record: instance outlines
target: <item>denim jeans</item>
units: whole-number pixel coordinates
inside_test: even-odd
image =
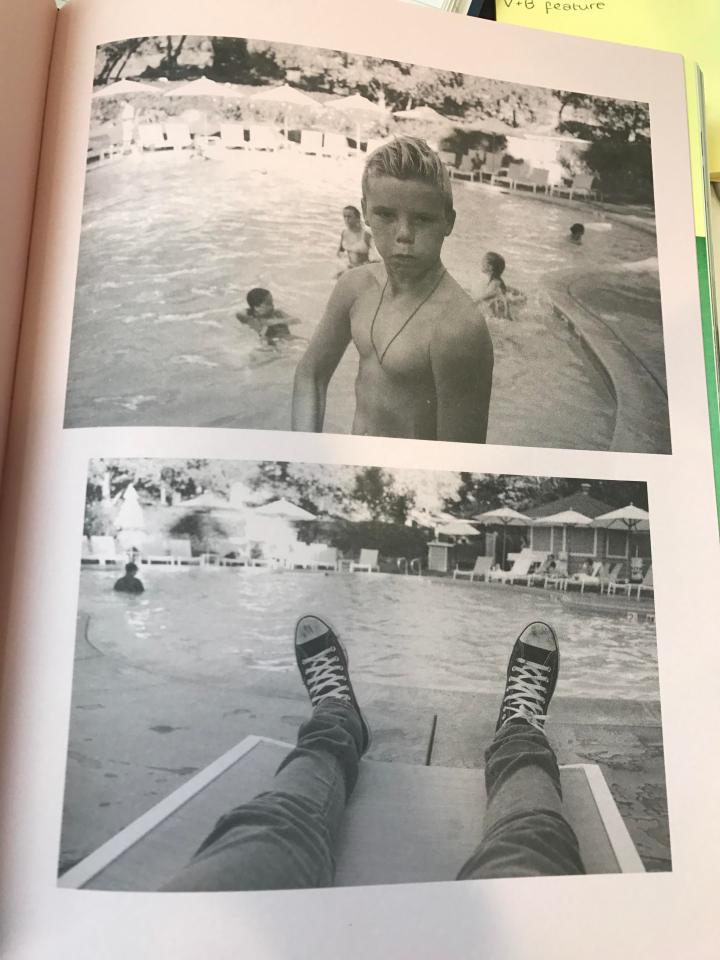
[[[297,745],[279,766],[271,789],[223,815],[188,864],[164,889],[177,891],[258,890],[332,886],[335,870],[333,850],[346,803],[357,781],[362,735],[359,718],[352,705],[329,699],[320,704],[299,730]],[[485,773],[488,800],[482,841],[461,870],[457,879],[578,874],[584,872],[576,836],[564,817],[557,760],[544,734],[523,721],[507,723],[496,735],[487,752]]]

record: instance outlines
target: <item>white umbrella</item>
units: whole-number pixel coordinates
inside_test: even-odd
[[[226,99],[242,99],[246,95],[231,84],[223,84],[203,76],[198,79],[168,90],[163,95],[168,97],[179,96],[191,96],[214,97]]]
[[[318,109],[319,105],[318,101],[294,87],[286,83],[277,87],[263,88],[248,98],[252,102],[260,102],[275,103],[284,107],[283,116],[283,134],[287,136],[288,119],[292,106]]]
[[[98,99],[117,95],[124,96],[139,94],[151,94],[156,95],[158,92],[157,88],[141,82],[127,79],[123,79],[113,83],[99,88],[93,92],[92,99]]]
[[[395,118],[402,119],[411,119],[425,122],[446,123],[453,123],[448,118],[427,105],[423,105],[407,110],[396,111],[391,115]]]
[[[436,535],[443,535],[451,537],[465,537],[478,535],[478,530],[468,522],[460,519],[454,519],[454,520],[436,528]]]
[[[632,503],[626,506],[596,517],[593,522],[594,526],[610,529],[625,529],[627,534],[626,551],[628,559],[630,559],[630,550],[631,534],[636,531],[649,531],[649,514],[646,510],[637,507]]]
[[[360,124],[362,118],[379,119],[387,115],[387,109],[355,92],[355,94],[329,101],[322,105],[337,111],[351,114],[355,121],[356,143],[356,150],[360,152]]]
[[[232,85],[220,83],[204,76],[198,79],[166,91],[163,96],[172,97],[186,97],[197,96],[205,98],[230,99],[243,99],[245,94]],[[207,140],[207,114],[203,112],[203,135]]]
[[[254,512],[265,516],[280,517],[289,520],[299,521],[315,519],[315,515],[282,497],[265,505],[255,508]]]
[[[506,532],[508,526],[528,526],[533,522],[531,518],[509,507],[501,507],[481,514],[472,518],[476,522],[487,525],[501,525],[503,528],[503,541],[502,562],[504,566],[506,556]]]
[[[137,547],[145,539],[145,520],[142,506],[140,504],[138,496],[133,484],[130,484],[123,493],[121,505],[115,518],[115,526],[118,533],[118,540],[124,548]]]
[[[567,554],[567,528],[579,526],[585,527],[592,524],[593,519],[575,510],[570,509],[546,516],[533,519],[533,526],[562,526],[563,530],[562,548],[562,552]]]

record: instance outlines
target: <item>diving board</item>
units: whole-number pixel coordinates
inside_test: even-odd
[[[486,801],[483,770],[363,760],[357,786],[349,804],[337,850],[336,886],[453,880],[480,840]],[[275,770],[292,745],[278,741],[250,735],[61,876],[58,882],[61,887],[129,891],[157,891],[182,869],[221,815],[270,787]],[[578,838],[587,873],[643,872],[644,868],[599,767],[590,763],[561,767],[561,779],[567,816]]]

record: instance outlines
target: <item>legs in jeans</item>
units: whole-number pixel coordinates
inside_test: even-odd
[[[363,738],[360,716],[352,703],[340,700],[325,699],[315,707],[312,717],[300,727],[296,746],[283,761],[275,776],[271,790],[236,808],[221,818],[188,865],[165,889],[175,891],[254,890],[320,887],[332,884],[335,870],[333,845],[346,803],[356,783]]]
[[[485,818],[483,840],[459,873],[458,879],[469,879],[581,874],[585,872],[580,855],[577,838],[563,815],[562,798],[557,760],[543,732],[522,719],[506,722],[498,731],[486,754],[485,776],[488,801]]]

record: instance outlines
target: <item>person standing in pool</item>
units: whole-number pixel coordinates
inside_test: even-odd
[[[493,316],[513,321],[509,303],[509,291],[502,277],[506,265],[503,257],[495,252],[488,252],[483,259],[481,269],[489,278],[486,292],[477,300],[478,304],[485,304]]]
[[[582,239],[586,229],[582,223],[576,222],[571,225],[569,233],[570,232],[569,241],[577,245],[582,244]]]
[[[375,150],[366,161],[362,183],[364,216],[382,261],[350,269],[338,279],[323,316],[296,371],[292,409],[293,430],[322,432],[328,385],[351,340],[359,354],[359,367],[355,385],[356,406],[352,429],[354,434],[484,443],[486,439],[493,366],[493,345],[485,322],[471,299],[444,267],[441,256],[444,241],[452,232],[455,216],[449,175],[440,157],[421,139],[401,136]]]
[[[125,574],[115,582],[113,589],[117,592],[127,593],[136,595],[144,592],[144,586],[142,582],[136,575],[138,571],[137,565],[133,562],[128,562],[125,567]]]
[[[360,212],[355,206],[349,205],[343,209],[343,217],[345,226],[341,233],[338,251],[338,256],[347,255],[349,269],[368,263],[371,248],[372,236],[370,232],[363,223]]]

